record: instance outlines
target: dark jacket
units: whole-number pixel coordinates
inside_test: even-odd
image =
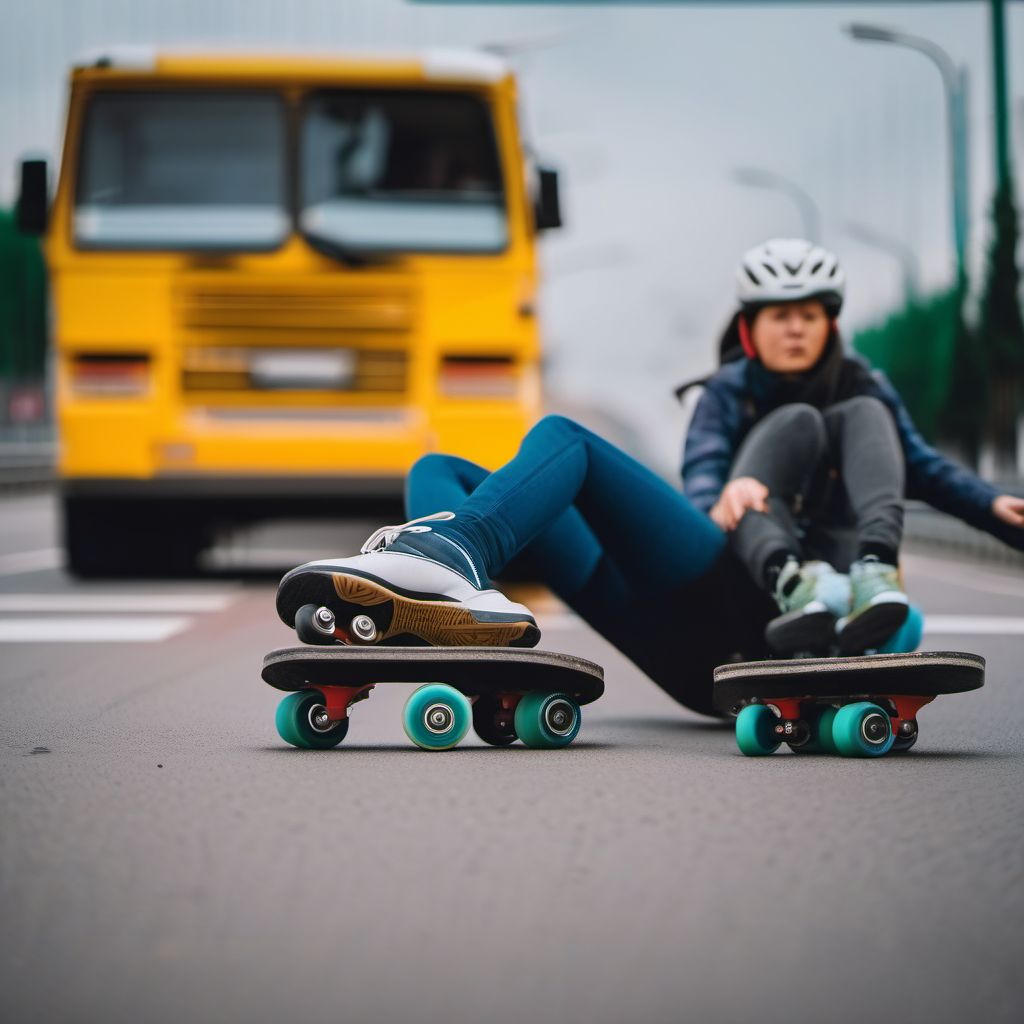
[[[696,406],[686,438],[682,468],[683,487],[687,496],[703,511],[709,512],[729,478],[730,468],[744,438],[755,423],[786,401],[770,384],[776,375],[768,373],[759,362],[743,358],[728,362],[703,383],[705,389]],[[871,370],[863,360],[846,358],[845,363],[858,366],[842,398],[862,393],[877,398],[892,412],[906,461],[906,497],[925,502],[995,536],[1017,549],[1024,549],[1024,530],[1003,522],[990,510],[999,491],[928,445],[914,425],[898,393],[882,372]]]

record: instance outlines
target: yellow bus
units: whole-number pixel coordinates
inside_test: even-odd
[[[45,161],[23,161],[18,216],[22,231],[44,233],[52,302],[61,497],[68,567],[81,576],[189,572],[218,528],[275,516],[397,512],[405,472],[418,457],[435,449],[457,453],[492,468],[508,458],[540,411],[536,246],[537,233],[560,223],[556,172],[533,165],[519,133],[515,77],[500,59],[481,52],[426,52],[412,56],[298,57],[166,54],[136,50],[99,56],[73,68],[59,181],[50,206]]]

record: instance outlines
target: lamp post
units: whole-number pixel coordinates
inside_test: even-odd
[[[905,297],[909,304],[919,296],[919,264],[912,246],[861,223],[851,222],[846,225],[846,234],[865,245],[884,251],[898,261],[902,269]]]
[[[942,78],[946,99],[949,140],[950,168],[953,204],[952,222],[958,284],[963,292],[966,285],[966,254],[969,234],[968,191],[967,98],[968,83],[966,69],[957,67],[947,51],[928,39],[874,25],[857,23],[847,26],[846,31],[855,41],[889,43],[914,50],[926,56],[938,69]]]
[[[736,168],[732,175],[738,183],[752,187],[764,188],[780,192],[791,198],[798,208],[803,225],[804,236],[810,241],[816,244],[820,242],[820,214],[817,204],[803,188],[789,179],[775,173],[759,168],[750,166]]]
[[[993,96],[995,120],[996,165],[997,190],[1010,182],[1011,174],[1010,139],[1010,127],[1008,111],[1008,82],[1006,44],[1005,5],[1004,0],[990,0],[991,12],[993,68]]]

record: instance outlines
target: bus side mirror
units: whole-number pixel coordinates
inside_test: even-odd
[[[561,213],[558,172],[550,168],[539,167],[537,171],[538,179],[538,189],[535,201],[535,226],[538,231],[542,231],[561,227],[563,223]]]
[[[19,231],[27,235],[41,235],[46,231],[48,216],[48,186],[47,161],[40,159],[26,159],[21,162],[21,180],[19,197],[17,203],[16,224]]]

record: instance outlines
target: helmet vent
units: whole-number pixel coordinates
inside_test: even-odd
[[[736,278],[738,297],[743,308],[761,307],[774,302],[790,302],[802,299],[821,299],[832,316],[836,315],[841,307],[845,288],[845,274],[836,256],[807,239],[777,238],[768,241],[747,251],[737,267]]]

